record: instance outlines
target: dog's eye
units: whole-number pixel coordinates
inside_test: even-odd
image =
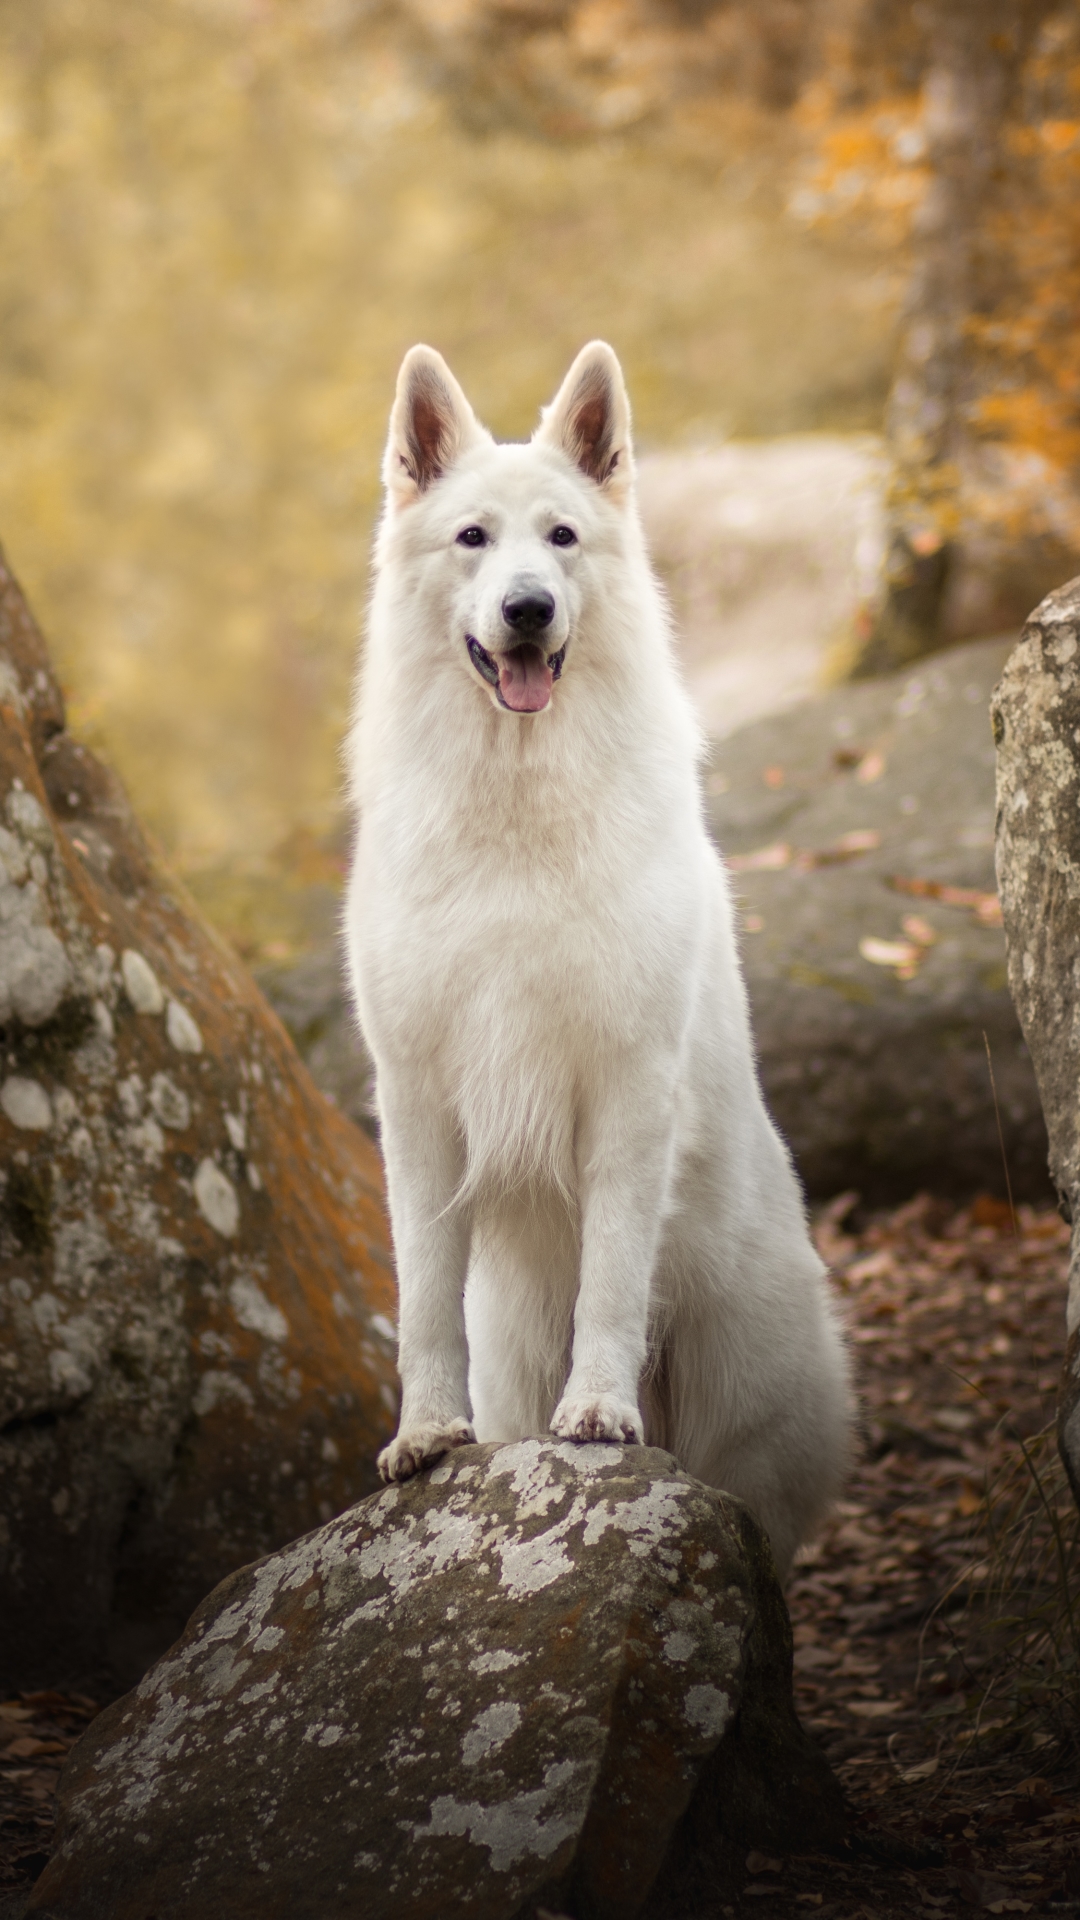
[[[487,542],[487,536],[485,530],[477,525],[470,525],[460,531],[456,537],[457,543],[470,548],[478,548],[484,546]]]
[[[577,543],[577,537],[573,529],[566,525],[557,525],[552,531],[549,537],[552,544],[562,547],[568,547]]]

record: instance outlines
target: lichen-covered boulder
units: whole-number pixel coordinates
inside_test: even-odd
[[[192,1606],[223,1574],[327,1518],[374,1486],[374,1455],[394,1424],[393,1286],[375,1150],[319,1096],[273,1013],[146,844],[116,779],[66,732],[61,698],[42,640],[10,575],[0,561],[0,1619],[0,1686],[85,1673],[107,1650],[135,1661],[154,1633],[167,1645]]]
[[[1075,1496],[1080,1504],[1080,970],[1080,578],[1050,594],[1032,614],[994,692],[993,721],[997,753],[997,864],[1008,951],[1009,984],[1036,1071],[1049,1137],[1050,1170],[1073,1228],[1067,1319],[1068,1341],[1059,1406],[1059,1442]]]
[[[57,1847],[29,1909],[62,1920],[204,1920],[211,1914],[274,1920],[506,1920],[544,1908],[620,1920],[642,1913],[658,1880],[669,1897],[687,1844],[726,1828],[744,1844],[825,1843],[840,1832],[840,1789],[800,1730],[791,1705],[791,1633],[763,1534],[739,1503],[694,1481],[658,1450],[532,1440],[459,1449],[433,1471],[369,1499],[311,1535],[226,1581],[197,1611],[183,1637],[130,1694],[98,1717],[74,1751],[60,1781]]]

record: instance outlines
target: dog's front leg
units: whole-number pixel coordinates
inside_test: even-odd
[[[592,1136],[579,1177],[582,1207],[582,1249],[570,1376],[551,1422],[552,1432],[578,1441],[607,1440],[642,1443],[645,1434],[637,1396],[647,1351],[650,1293],[670,1175],[672,1145],[669,1101],[653,1087],[624,1086],[590,1130]]]
[[[398,1434],[379,1456],[379,1471],[386,1481],[403,1481],[438,1459],[450,1449],[474,1441],[468,1393],[468,1361],[464,1315],[464,1289],[469,1250],[469,1223],[466,1209],[454,1201],[461,1174],[461,1152],[451,1129],[416,1102],[409,1111],[397,1111],[379,1092],[382,1132],[399,1293],[399,1372],[403,1389]]]

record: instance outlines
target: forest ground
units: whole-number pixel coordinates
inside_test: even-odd
[[[846,1496],[818,1544],[802,1557],[788,1595],[794,1633],[796,1698],[801,1716],[834,1765],[865,1832],[883,1828],[909,1849],[910,1863],[808,1859],[772,1864],[752,1854],[737,1911],[769,1920],[817,1913],[824,1920],[887,1920],[979,1909],[993,1913],[1080,1912],[1080,1806],[1068,1706],[1054,1696],[1067,1677],[1017,1659],[1016,1632],[987,1633],[972,1592],[994,1560],[990,1519],[1000,1529],[1034,1490],[1019,1441],[1028,1441],[1075,1567],[1077,1515],[1064,1489],[1052,1444],[1033,1440],[1053,1419],[1064,1334],[1068,1230],[1054,1211],[1020,1207],[1015,1225],[1008,1207],[988,1197],[959,1212],[925,1197],[860,1222],[851,1196],[842,1196],[818,1216],[817,1240],[837,1279],[851,1331],[864,1415],[862,1454]],[[1031,1607],[1046,1594],[1045,1567],[1020,1555],[1021,1569],[1043,1593],[1019,1593],[1010,1605]],[[1038,1516],[1033,1543],[1045,1553],[1050,1531]]]
[[[1016,1659],[1016,1637],[988,1636],[971,1594],[989,1563],[987,1487],[998,1525],[1030,1486],[1021,1448],[1052,1421],[1062,1350],[1068,1231],[1053,1210],[1010,1209],[987,1197],[960,1211],[922,1196],[892,1212],[860,1217],[855,1196],[845,1194],[818,1213],[816,1237],[832,1269],[851,1332],[864,1414],[860,1458],[845,1497],[818,1543],[802,1555],[790,1588],[798,1710],[842,1780],[853,1810],[857,1853],[848,1859],[746,1857],[743,1883],[686,1920],[794,1920],[905,1920],[974,1909],[996,1914],[1080,1913],[1080,1798],[1077,1794],[1076,1682]],[[43,1692],[0,1703],[0,1920],[14,1920],[50,1846],[55,1785],[64,1756],[99,1704],[89,1693]],[[1045,1441],[1033,1447],[1075,1566],[1077,1521]],[[1034,1532],[1045,1557],[1049,1529]]]

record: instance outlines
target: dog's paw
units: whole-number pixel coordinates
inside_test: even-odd
[[[643,1423],[637,1406],[610,1395],[572,1395],[568,1393],[560,1403],[551,1421],[551,1430],[554,1434],[579,1442],[606,1441],[642,1444],[644,1439]]]
[[[471,1425],[463,1419],[444,1426],[421,1426],[400,1433],[378,1456],[378,1471],[386,1483],[403,1482],[437,1461],[449,1450],[475,1442],[475,1435]]]

